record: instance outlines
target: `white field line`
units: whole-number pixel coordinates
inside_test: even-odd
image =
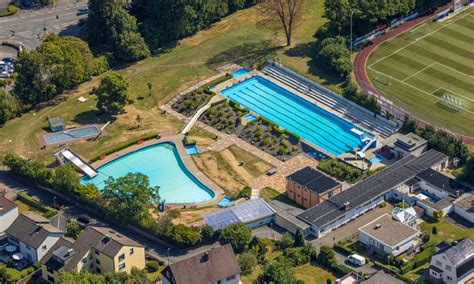
[[[432,66],[438,62],[433,62],[433,63],[427,66],[426,66],[420,70],[409,76],[402,80],[402,82],[404,82],[413,77],[417,75],[427,69],[431,67]]]
[[[451,67],[444,64],[440,63],[436,61],[435,62],[435,63],[440,65],[446,68],[456,72],[465,76],[469,77],[474,78],[474,76],[473,75],[469,75],[465,73]]]
[[[420,40],[425,38],[448,26],[456,22],[461,19],[474,13],[474,11],[471,12],[466,14],[461,17],[460,17],[453,21],[444,25],[421,37],[412,42],[407,45],[405,45],[397,50],[386,56],[381,58],[370,65],[369,64],[369,69],[373,65],[379,62],[384,60],[389,57],[395,54],[416,43]],[[385,42],[387,42],[393,39],[399,37],[397,36],[395,37],[390,39]]]
[[[439,99],[439,98],[431,93],[429,93],[419,88],[405,82],[401,81],[400,80],[390,76],[382,72],[376,70],[370,67],[368,68],[371,70],[380,73],[386,76],[390,77],[395,80],[401,83],[402,84],[406,85],[423,93],[429,96],[433,97],[437,99]],[[469,110],[464,109],[464,111],[465,111],[471,114],[474,114],[474,112]]]

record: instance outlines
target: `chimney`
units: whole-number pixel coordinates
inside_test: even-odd
[[[375,226],[375,230],[376,230],[382,227],[381,224],[376,224]]]
[[[201,262],[207,262],[209,260],[209,256],[208,252],[206,252],[202,255],[201,260]]]

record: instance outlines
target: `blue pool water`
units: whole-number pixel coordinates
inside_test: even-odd
[[[245,68],[240,68],[236,70],[231,73],[231,75],[233,78],[237,78],[244,75],[249,73],[250,71],[249,69]]]
[[[251,122],[257,119],[257,117],[255,115],[251,114],[247,114],[243,116],[248,122]]]
[[[198,149],[196,145],[187,145],[186,147],[185,145],[185,150],[188,155],[194,155],[199,153]]]
[[[93,183],[100,189],[104,188],[106,180],[110,177],[117,178],[125,176],[128,172],[141,173],[147,175],[150,181],[150,185],[160,187],[159,194],[161,198],[167,203],[186,203],[201,202],[210,200],[215,196],[214,192],[199,181],[190,173],[183,163],[174,143],[165,142],[152,145],[129,153],[115,159],[97,168],[99,174],[93,178],[83,177],[80,183]]]
[[[370,161],[371,165],[375,165],[384,160],[384,157],[381,155],[377,153],[372,157],[373,158],[367,159]]]
[[[85,127],[68,130],[52,134],[44,135],[43,138],[46,144],[49,145],[53,144],[69,142],[77,139],[94,137],[100,133],[100,130],[95,126],[88,126],[90,127]]]
[[[232,201],[232,199],[226,196],[224,198],[220,200],[217,204],[219,207],[225,207],[229,206],[229,205]]]
[[[360,137],[350,130],[354,128],[360,130],[356,126],[328,112],[266,79],[260,76],[254,76],[241,82],[222,91],[223,95],[237,102],[247,108],[271,120],[282,127],[308,141],[320,148],[336,156],[348,151],[361,144]]]

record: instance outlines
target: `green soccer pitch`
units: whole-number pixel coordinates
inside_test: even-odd
[[[381,94],[417,117],[440,127],[466,135],[474,136],[474,8],[469,8],[463,12],[442,22],[435,22],[430,20],[379,45],[369,57],[366,68],[370,81]],[[446,98],[450,100],[446,104]]]

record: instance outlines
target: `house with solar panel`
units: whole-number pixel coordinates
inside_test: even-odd
[[[296,217],[309,224],[311,234],[317,237],[321,237],[333,230],[356,218],[362,214],[374,208],[384,201],[395,198],[394,192],[408,181],[428,169],[436,171],[440,171],[448,166],[448,156],[445,155],[435,150],[430,150],[418,156],[410,155],[400,160],[342,192],[308,209]]]
[[[203,215],[204,221],[215,230],[218,230],[226,227],[234,223],[243,223],[250,228],[254,228],[268,224],[274,220],[275,212],[263,199],[259,198],[260,199],[251,200],[240,203],[234,206],[219,210]]]

